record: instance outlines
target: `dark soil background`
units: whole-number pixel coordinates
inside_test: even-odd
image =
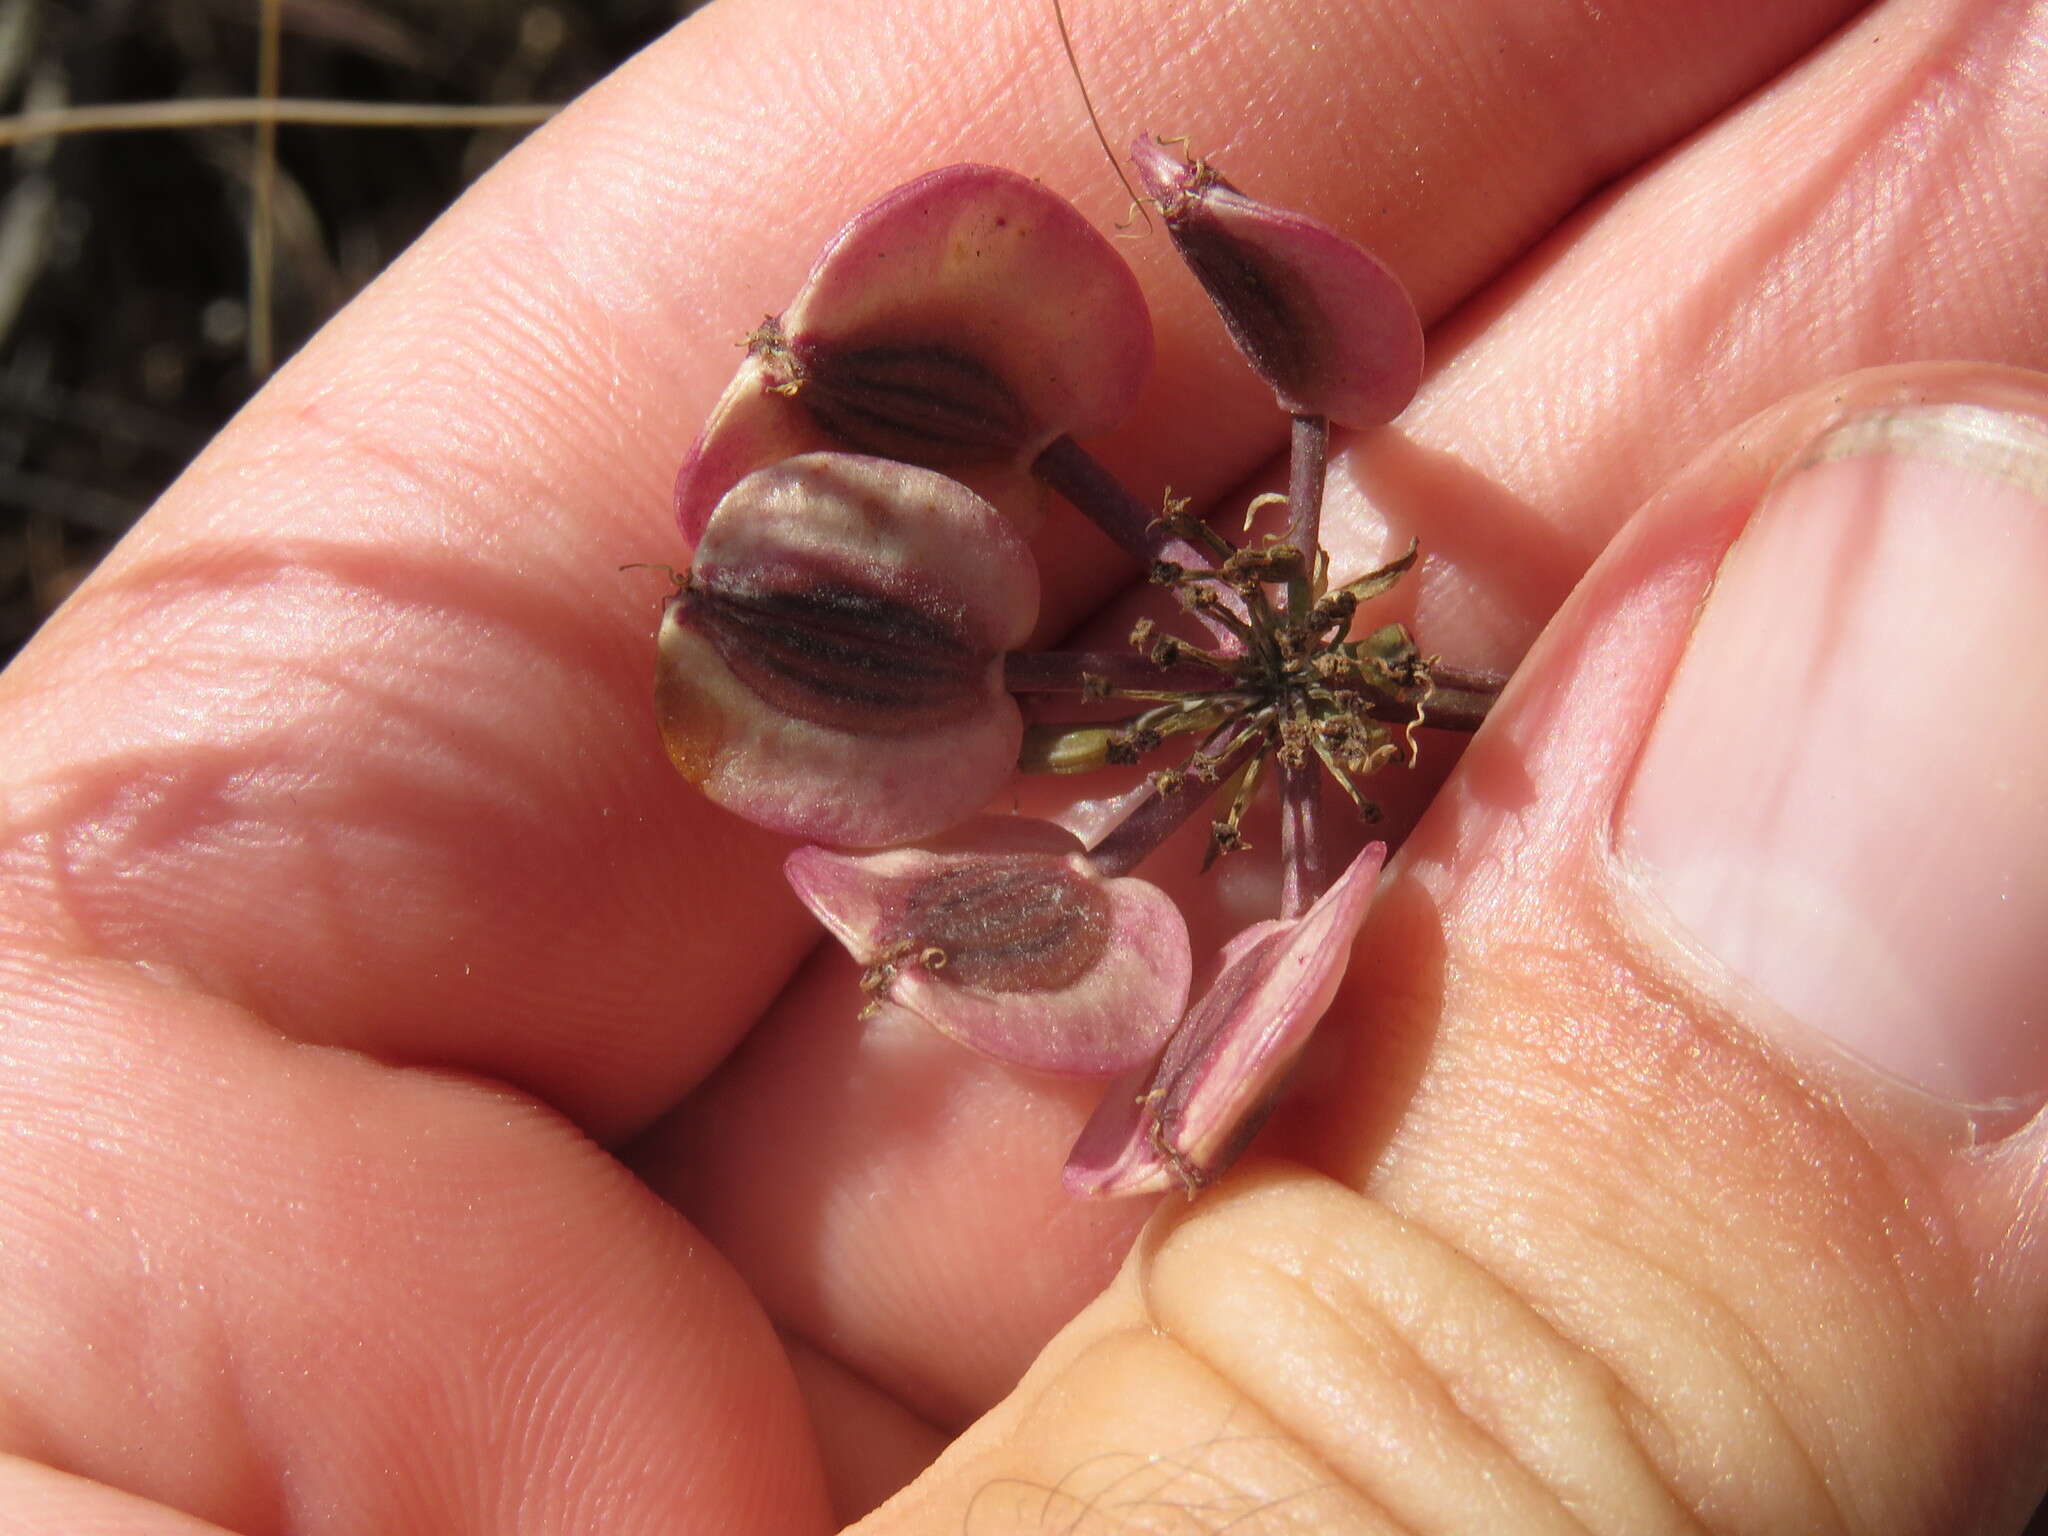
[[[0,150],[0,653],[2,664],[255,387],[248,355],[249,233],[258,130],[245,125],[66,134]],[[283,0],[280,93],[283,97],[472,105],[564,102],[668,27],[702,0]],[[273,304],[276,355],[287,355],[526,130],[281,125],[276,132]],[[247,98],[257,94],[261,0],[0,0],[0,113],[182,98]]]

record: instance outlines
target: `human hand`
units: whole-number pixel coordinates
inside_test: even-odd
[[[1122,212],[1037,11],[728,2],[684,27],[523,147],[265,391],[5,676],[5,1199],[0,1201],[0,1366],[8,1389],[0,1530],[818,1530],[890,1489],[1040,1367],[874,1529],[1085,1529],[1128,1521],[1418,1528],[1999,1529],[2037,1494],[2039,1130],[1911,1096],[1814,1042],[1916,996],[1853,1044],[1923,1076],[1938,1021],[1968,1097],[2038,1098],[2044,1063],[2011,1029],[2037,1003],[2043,824],[2031,591],[2043,541],[2038,447],[2030,506],[1983,464],[1940,483],[1920,450],[1787,478],[1698,632],[1773,624],[1733,723],[1704,704],[1728,691],[1685,647],[1717,564],[1771,484],[1831,424],[1901,400],[1984,401],[2048,421],[2038,380],[1961,368],[1826,384],[1860,365],[1955,356],[2036,367],[2048,360],[2038,20],[2000,5],[1882,6],[1803,59],[1854,7],[1824,4],[1376,9],[1343,21],[1278,3],[1222,20],[1158,4],[1073,19],[1100,98],[1130,126],[1189,133],[1245,186],[1346,229],[1402,272],[1432,323],[1436,371],[1408,416],[1338,460],[1328,524],[1340,565],[1421,536],[1415,629],[1461,662],[1514,661],[1630,513],[1650,502],[1556,623],[1410,843],[1265,1159],[1195,1206],[1171,1205],[1104,1297],[1147,1209],[1066,1201],[1058,1163],[1097,1090],[1024,1078],[935,1039],[856,1030],[850,979],[780,884],[780,843],[705,806],[666,767],[646,700],[658,582],[615,567],[673,554],[667,485],[752,319],[792,294],[819,242],[869,196],[938,162],[981,158],[1039,174],[1106,224]],[[1154,387],[1110,453],[1131,480],[1226,505],[1277,448],[1279,424],[1161,240],[1131,244],[1161,341]],[[1790,547],[1792,518],[1911,541],[1905,593]],[[1091,536],[1056,519],[1040,547],[1058,613],[1082,615],[1120,585]],[[1756,903],[1797,877],[1876,926],[1823,937]],[[1874,954],[1899,958],[1885,989],[1850,986]],[[1857,638],[1816,659],[1815,613]],[[1911,901],[1864,901],[1897,866]]]

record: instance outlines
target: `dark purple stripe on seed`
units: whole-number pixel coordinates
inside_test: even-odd
[[[1110,902],[1101,887],[1055,859],[994,857],[948,867],[920,882],[909,894],[899,932],[890,936],[891,942],[907,940],[919,948],[936,947],[947,956],[943,967],[930,973],[935,980],[990,993],[1056,992],[1074,984],[1099,962],[1107,946],[1111,924]]]
[[[684,600],[684,620],[708,638],[734,676],[776,710],[804,721],[861,734],[891,736],[932,729],[982,700],[993,653],[975,646],[950,622],[891,594],[824,579],[797,585],[722,584],[701,578]]]
[[[1229,332],[1256,370],[1284,396],[1303,396],[1313,389],[1321,356],[1326,350],[1327,322],[1308,291],[1286,269],[1191,202],[1183,215],[1168,220],[1168,231],[1180,253],[1217,306]]]
[[[1002,379],[976,359],[941,346],[825,346],[813,344],[800,351],[806,381],[797,397],[820,427],[845,449],[939,469],[998,461],[1015,454],[1035,430],[1030,419]]]

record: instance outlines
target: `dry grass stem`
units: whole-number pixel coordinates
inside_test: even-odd
[[[96,105],[33,111],[0,118],[0,149],[39,139],[85,133],[203,128],[252,124],[307,124],[337,127],[482,129],[530,127],[559,112],[560,103],[526,103],[479,106],[285,98],[223,97]]]

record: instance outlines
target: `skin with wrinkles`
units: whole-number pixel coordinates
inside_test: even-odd
[[[1613,797],[1719,554],[1774,475],[1882,362],[1908,368],[1885,386],[2045,409],[2040,383],[1927,361],[2046,362],[2039,8],[1998,2],[1483,5],[1200,9],[1147,3],[1075,17],[1084,60],[1128,60],[1106,110],[1222,148],[1237,180],[1369,243],[1415,292],[1438,362],[1396,436],[1336,452],[1329,530],[1339,571],[1361,572],[1421,536],[1414,623],[1461,659],[1513,663],[1639,507],[1403,853],[1324,1030],[1270,1161],[1163,1219],[1124,1268],[1142,1210],[1073,1206],[1046,1185],[1094,1097],[973,1060],[924,1028],[852,1037],[858,967],[808,954],[814,925],[781,883],[786,843],[682,797],[644,706],[659,580],[615,571],[670,547],[674,467],[733,370],[732,338],[703,322],[782,304],[848,207],[946,159],[1028,165],[1109,226],[1120,214],[1038,14],[967,4],[733,1],[709,9],[518,150],[283,371],[0,680],[0,1116],[0,1519],[30,1530],[417,1532],[531,1530],[823,1532],[952,1452],[867,1532],[1103,1527],[1124,1501],[1322,1528],[2014,1530],[2031,1502],[2044,1324],[2038,1136],[1971,1150],[1940,1115],[1758,1043],[1751,1006],[1675,962],[1604,858]],[[1279,450],[1270,406],[1160,243],[1132,248],[1160,336],[1155,382],[1106,452],[1126,476],[1220,505]],[[1058,511],[1047,523],[1042,630],[1063,634],[1115,581]],[[1187,903],[1212,936],[1243,925],[1228,888]]]

